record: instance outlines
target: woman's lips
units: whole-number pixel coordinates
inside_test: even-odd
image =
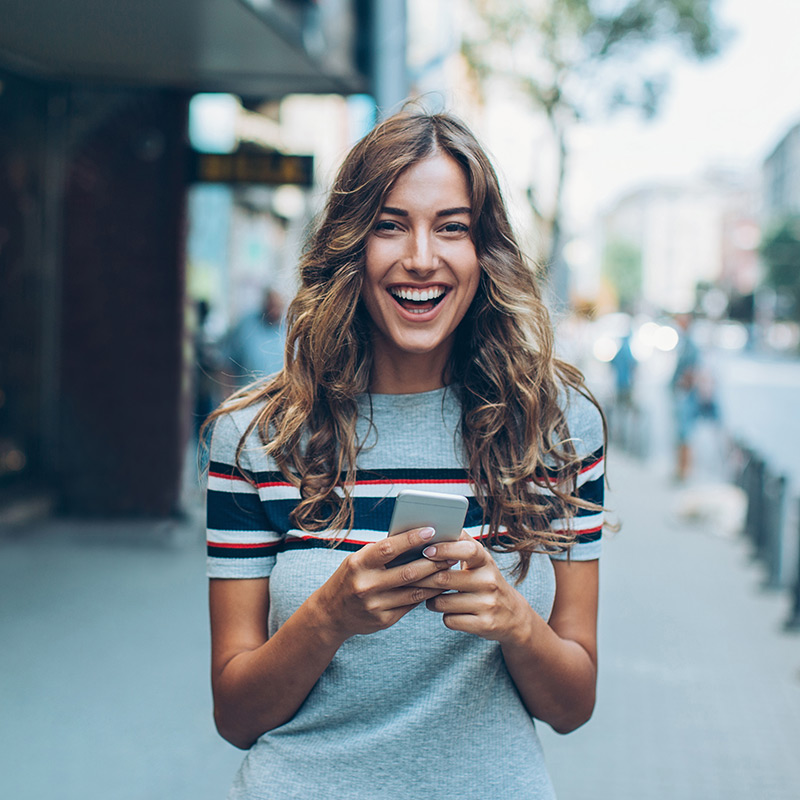
[[[387,291],[405,318],[417,321],[425,321],[434,315],[446,298],[448,291],[443,287],[437,287],[430,289],[421,289],[417,287],[394,287]],[[411,299],[416,295],[420,300]],[[427,297],[423,301],[422,297]]]
[[[403,310],[412,315],[419,316],[429,313],[438,306],[447,294],[448,288],[440,283],[426,286],[401,285],[389,287],[388,291],[394,300]]]

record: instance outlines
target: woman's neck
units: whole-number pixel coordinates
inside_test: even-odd
[[[411,394],[429,391],[441,388],[446,384],[449,358],[435,357],[428,353],[418,354],[404,353],[401,357],[392,356],[377,349],[373,354],[373,364],[370,391],[376,394]]]

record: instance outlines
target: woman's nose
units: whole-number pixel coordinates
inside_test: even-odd
[[[435,245],[428,232],[419,232],[412,237],[409,243],[409,251],[406,257],[404,265],[407,269],[419,272],[429,272],[437,268],[438,257],[435,251]]]

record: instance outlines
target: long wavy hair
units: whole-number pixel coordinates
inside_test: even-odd
[[[578,370],[555,357],[551,322],[532,268],[523,255],[512,233],[495,170],[469,128],[451,115],[401,112],[383,121],[353,147],[343,163],[300,262],[300,288],[288,310],[284,369],[266,382],[233,395],[212,417],[251,405],[258,408],[238,447],[237,460],[250,433],[256,428],[265,449],[286,479],[298,488],[301,498],[293,513],[293,523],[304,530],[351,529],[354,511],[351,493],[361,441],[357,440],[358,395],[369,392],[372,363],[371,325],[361,299],[367,238],[375,227],[385,197],[405,169],[436,153],[448,154],[463,168],[468,183],[472,213],[471,233],[481,269],[478,292],[457,331],[447,376],[461,403],[461,435],[469,479],[482,510],[491,548],[519,553],[518,578],[525,576],[532,553],[566,549],[575,535],[549,529],[552,517],[571,518],[578,507],[592,507],[577,498],[576,479],[581,463],[571,444],[564,409],[565,391],[570,388],[593,400]]]

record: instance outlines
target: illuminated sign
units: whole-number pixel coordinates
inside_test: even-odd
[[[189,176],[191,182],[238,184],[295,185],[309,187],[313,186],[313,156],[287,155],[281,153],[242,151],[226,154],[213,154],[191,151]]]

